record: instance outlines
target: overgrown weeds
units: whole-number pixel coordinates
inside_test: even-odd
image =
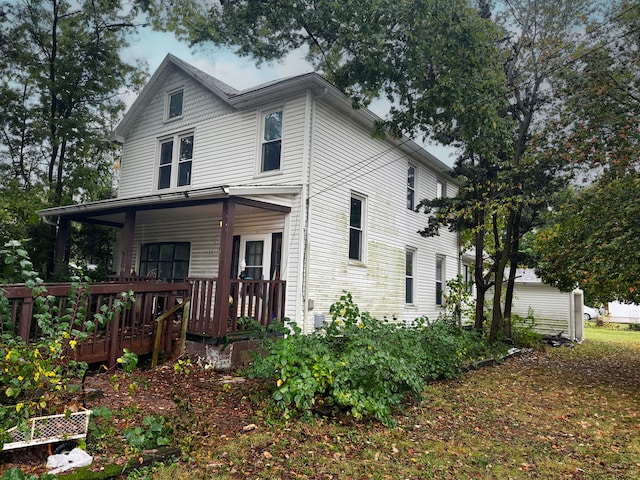
[[[426,388],[426,381],[441,378],[456,378],[470,362],[487,350],[484,342],[473,332],[460,329],[455,322],[436,321],[420,318],[410,325],[378,319],[359,309],[350,293],[345,292],[331,308],[332,319],[324,328],[309,335],[303,335],[298,327],[292,323],[286,336],[264,344],[268,355],[256,357],[248,372],[250,376],[274,379],[275,387],[272,397],[275,405],[283,411],[286,417],[299,414],[307,415],[313,412],[332,413],[343,411],[357,419],[370,416],[389,426],[393,423],[392,409],[401,406],[406,394],[418,400]]]

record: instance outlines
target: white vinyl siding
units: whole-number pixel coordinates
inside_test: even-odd
[[[235,111],[209,91],[186,75],[176,71],[166,73],[164,88],[149,96],[144,111],[126,139],[123,147],[118,196],[125,197],[149,194],[157,190],[157,178],[154,174],[157,157],[157,140],[178,134],[187,130],[193,130],[197,154],[193,161],[190,188],[194,189],[224,185],[252,185],[257,183],[256,172],[257,139],[261,120],[260,111],[256,109]],[[308,131],[306,95],[302,93],[283,103],[282,150],[279,175],[259,176],[259,184],[302,184],[304,156]],[[184,88],[183,115],[168,122],[164,122],[167,93],[178,88]]]
[[[573,305],[572,298],[575,292],[561,292],[556,288],[540,283],[534,283],[524,284],[516,282],[514,294],[512,313],[523,318],[527,318],[531,306],[535,320],[535,331],[542,334],[547,335],[571,337],[574,333],[570,323],[573,317],[572,312]]]
[[[338,115],[324,103],[319,103],[316,109],[310,201],[308,298],[314,301],[314,309],[308,319],[310,324],[314,313],[328,315],[329,306],[338,299],[343,289],[350,291],[359,306],[380,318],[384,316],[410,321],[423,314],[435,320],[440,312],[435,303],[435,252],[453,259],[457,258],[457,243],[456,234],[445,229],[437,237],[423,238],[416,232],[424,227],[425,217],[407,209],[407,166],[410,159],[419,169],[420,174],[415,177],[415,192],[435,192],[437,173],[393,147],[390,142],[371,138],[370,127],[357,125],[350,117]],[[366,268],[348,261],[347,256],[336,253],[348,246],[350,216],[349,199],[352,192],[363,192],[367,194]],[[424,281],[416,282],[414,304],[408,308],[406,301],[406,245],[415,246],[416,272],[425,272]],[[447,280],[458,274],[454,264],[446,272]]]

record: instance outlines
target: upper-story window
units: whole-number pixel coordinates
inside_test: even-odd
[[[436,184],[436,198],[438,199],[447,197],[446,196],[446,184],[443,182],[437,179]]]
[[[184,91],[182,89],[175,91],[167,93],[167,104],[166,117],[168,120],[182,116],[183,112],[183,103]]]
[[[172,137],[161,140],[157,188],[158,190],[176,187],[187,186],[191,184],[191,176],[194,141],[194,135],[192,134],[176,135]]]
[[[365,198],[356,194],[352,194],[350,204],[350,217],[349,240],[349,259],[351,260],[364,261],[365,227]]]
[[[408,165],[407,182],[407,209],[414,210],[415,206],[415,178],[416,170],[413,165]]]
[[[282,131],[283,121],[283,112],[281,108],[263,113],[262,122],[261,155],[261,172],[280,170],[281,164]]]

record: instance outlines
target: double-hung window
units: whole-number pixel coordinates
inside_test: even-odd
[[[408,165],[407,184],[407,209],[414,210],[415,206],[415,176],[416,170],[413,165]]]
[[[164,139],[160,141],[160,151],[159,166],[157,188],[159,190],[177,187],[187,186],[191,184],[192,161],[193,157],[194,139],[194,135],[192,134],[178,135]]]
[[[442,306],[444,301],[444,289],[445,267],[445,261],[444,257],[440,256],[436,256],[435,280],[436,294],[436,305]]]
[[[414,296],[415,298],[415,250],[413,249],[407,248],[405,252],[405,304],[415,304]]]
[[[282,135],[283,117],[283,109],[278,109],[263,113],[262,120],[261,157],[261,162],[260,171],[263,172],[280,170],[281,166]]]
[[[349,247],[349,260],[364,261],[365,228],[365,198],[356,194],[352,194],[350,200]]]
[[[447,194],[446,191],[446,184],[443,182],[437,179],[436,184],[436,198],[438,199],[445,198]]]

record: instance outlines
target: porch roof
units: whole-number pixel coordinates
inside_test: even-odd
[[[38,212],[41,217],[61,217],[71,220],[122,227],[124,220],[124,214],[128,211],[156,210],[213,204],[221,202],[227,199],[233,199],[237,204],[278,211],[287,213],[291,211],[291,197],[301,191],[301,186],[296,185],[270,186],[257,186],[222,186],[137,196],[116,198],[93,202],[63,206],[45,209]]]

